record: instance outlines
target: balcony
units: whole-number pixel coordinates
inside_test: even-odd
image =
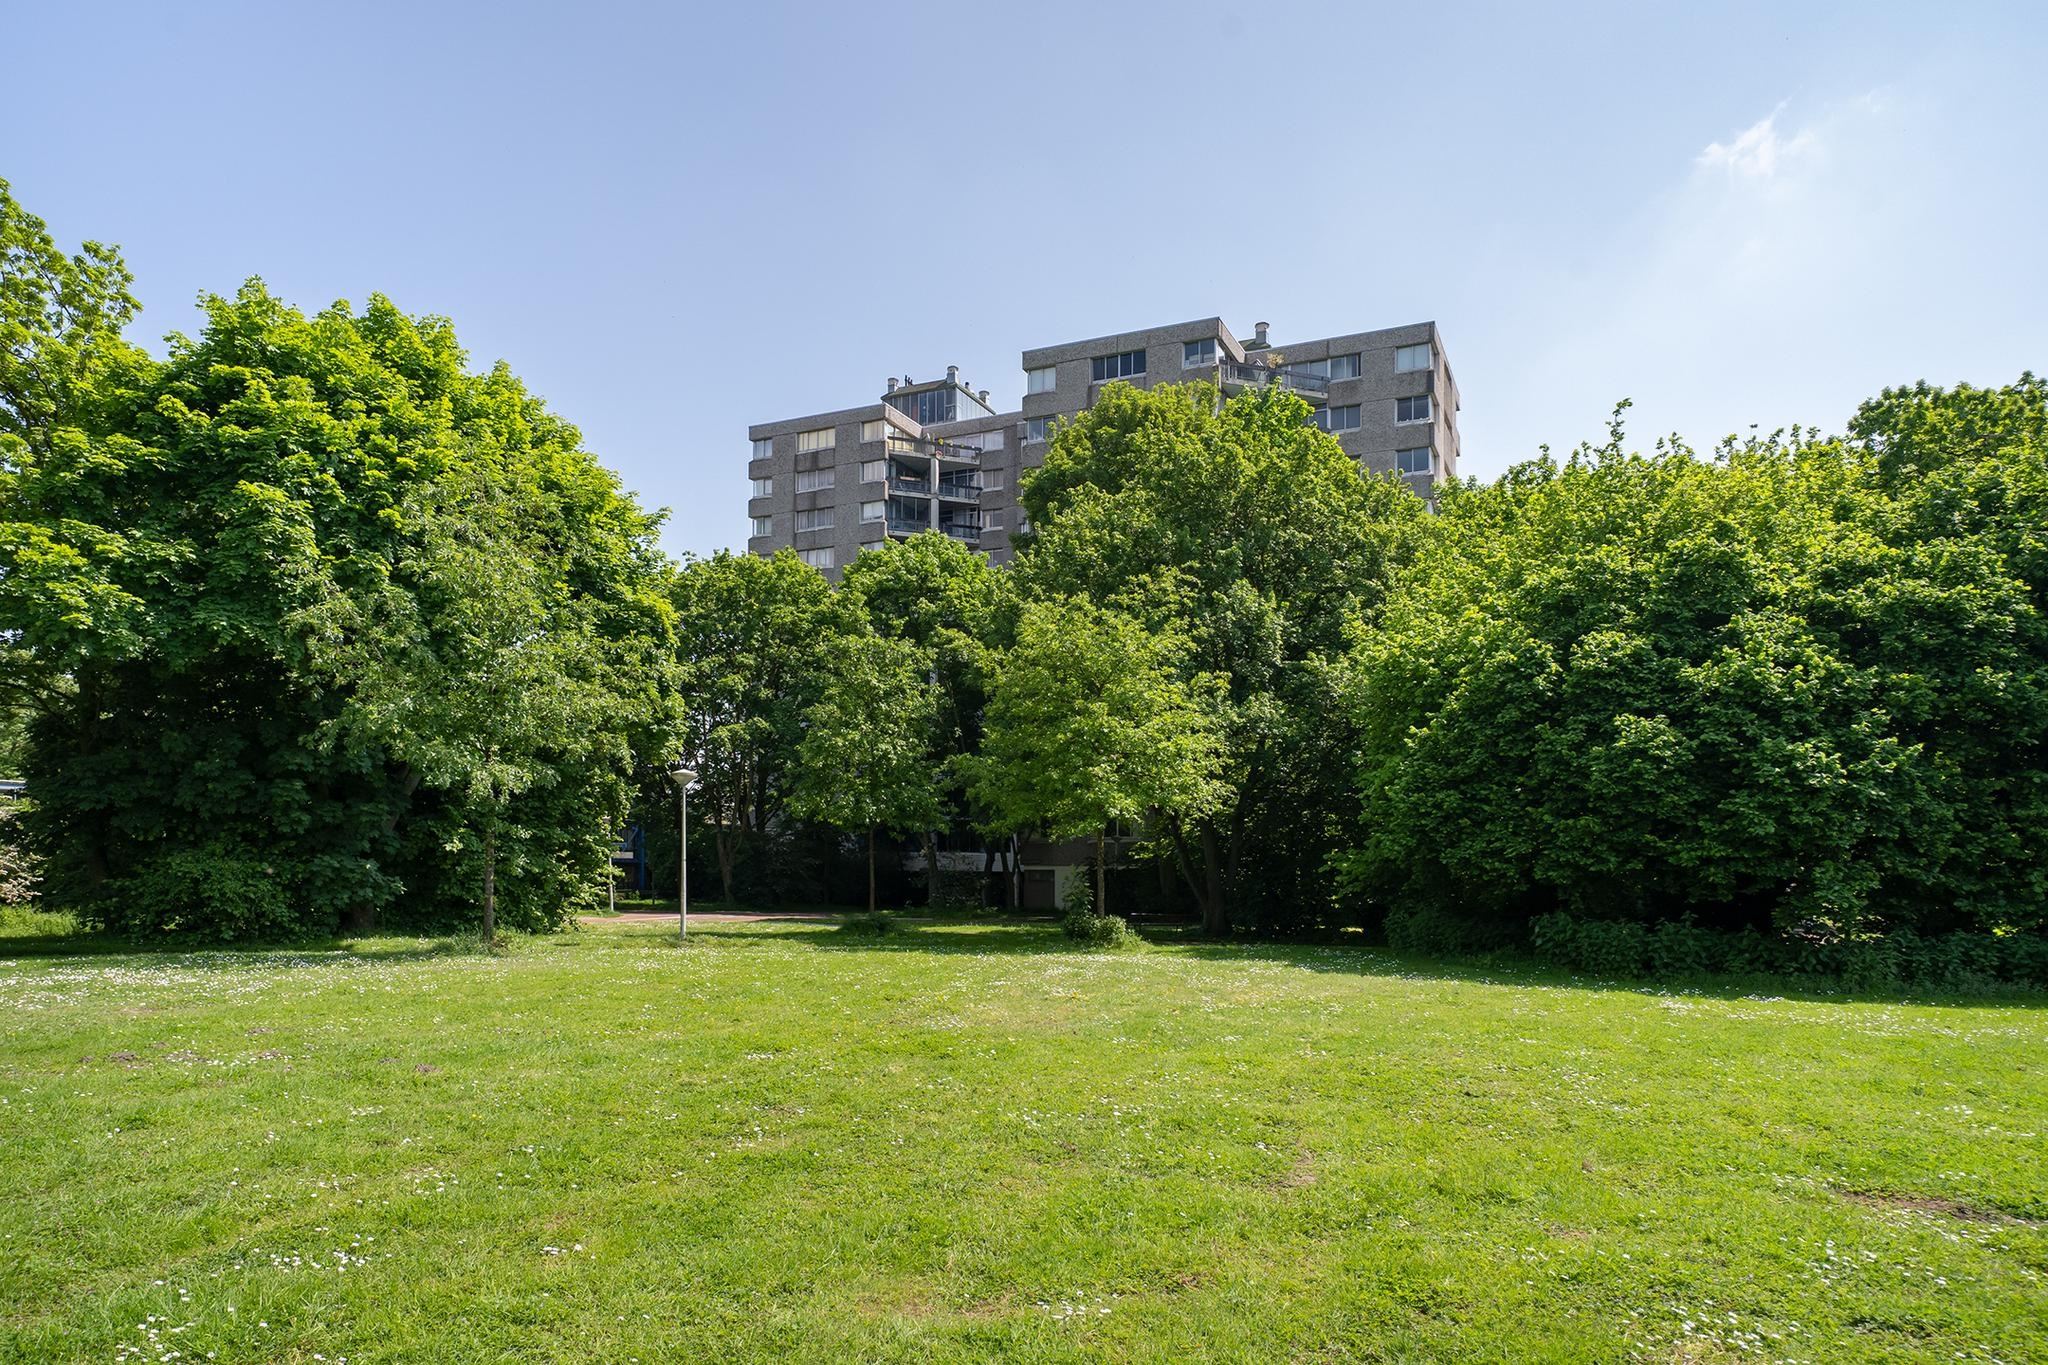
[[[904,459],[929,459],[935,457],[943,462],[978,465],[982,452],[972,447],[925,439],[891,436],[886,443],[887,454]]]
[[[1276,385],[1290,389],[1314,402],[1326,397],[1330,382],[1328,378],[1303,369],[1287,366],[1262,366],[1224,360],[1219,364],[1219,380],[1225,387],[1255,387]]]
[[[938,496],[943,500],[971,502],[978,501],[982,489],[978,477],[970,476],[942,476],[938,482],[937,489]]]
[[[930,478],[904,476],[892,473],[887,484],[889,493],[919,496],[929,496],[934,489]]]
[[[983,529],[977,524],[962,522],[942,522],[939,528],[945,535],[969,544],[978,544]]]
[[[932,529],[928,520],[892,515],[886,519],[886,532],[891,537],[911,537]]]

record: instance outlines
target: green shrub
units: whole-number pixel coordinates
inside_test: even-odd
[[[898,926],[893,918],[882,912],[864,912],[847,916],[840,924],[840,932],[858,936],[882,936],[895,932]]]
[[[1471,916],[1455,914],[1430,906],[1402,906],[1388,912],[1384,928],[1388,945],[1396,951],[1436,957],[1453,957],[1497,951],[1515,946],[1521,937],[1521,931],[1511,920],[1494,916]]]
[[[138,873],[109,884],[107,892],[86,908],[88,918],[108,930],[127,934],[200,936],[214,941],[280,941],[333,933],[334,923],[314,924],[306,915],[296,914],[275,868],[257,856],[216,843],[194,849],[174,851],[150,860]]]
[[[1647,927],[1630,922],[1590,921],[1559,913],[1537,918],[1530,929],[1536,956],[1557,965],[1603,977],[1673,980],[1718,973],[1747,977],[1783,977],[1841,985],[1860,992],[1910,989],[1961,992],[2019,986],[2048,987],[2048,936],[2019,933],[1997,935],[1962,932],[1926,938],[1908,929],[1851,938],[1822,934],[1808,925],[1793,933],[1767,936],[1750,928],[1733,934],[1704,929],[1686,919]]]
[[[1061,922],[1062,932],[1071,940],[1091,948],[1118,949],[1134,946],[1142,942],[1140,936],[1121,917],[1083,912],[1068,912]]]
[[[931,910],[953,913],[974,913],[984,908],[984,893],[986,878],[978,871],[941,868],[937,889],[930,902]]]

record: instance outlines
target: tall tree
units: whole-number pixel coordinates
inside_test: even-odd
[[[623,808],[630,749],[629,688],[615,675],[622,660],[600,633],[596,603],[577,594],[558,569],[541,500],[499,471],[471,466],[453,471],[402,509],[417,531],[397,557],[393,585],[367,602],[348,596],[307,614],[309,656],[349,689],[337,726],[351,744],[370,748],[418,774],[427,790],[447,794],[460,823],[460,844],[480,858],[480,930],[487,945],[497,941],[499,870],[503,853],[542,835],[522,817],[521,797],[594,768],[612,774],[613,817],[587,832],[606,853]]]
[[[2032,850],[2048,808],[2048,618],[2043,615],[2041,521],[2048,508],[2048,393],[2031,377],[2006,391],[1905,389],[1864,407],[1846,441],[1798,433],[1728,445],[1708,461],[1675,444],[1633,455],[1617,421],[1604,445],[1518,467],[1493,486],[1450,489],[1423,548],[1355,662],[1364,820],[1345,868],[1362,889],[1396,911],[1511,922],[1560,907],[1582,917],[1651,920],[1691,913],[1708,923],[1854,936],[1890,927],[2019,929],[2048,921],[2048,868]]]
[[[1308,405],[1276,386],[1222,401],[1210,385],[1166,386],[1145,392],[1116,383],[1054,438],[1043,467],[1025,479],[1020,498],[1034,529],[1015,569],[1024,596],[1078,596],[1124,609],[1159,633],[1188,641],[1181,675],[1214,674],[1224,679],[1222,798],[1184,822],[1184,856],[1176,858],[1209,932],[1226,931],[1238,906],[1268,923],[1324,913],[1330,903],[1324,866],[1355,814],[1349,791],[1349,717],[1337,703],[1329,667],[1347,651],[1352,630],[1378,608],[1389,574],[1425,515],[1422,502],[1390,478],[1366,479],[1333,438],[1310,425]]]
[[[784,818],[796,777],[805,715],[825,692],[837,643],[861,625],[851,603],[838,596],[822,575],[786,550],[771,558],[725,553],[684,565],[670,587],[676,620],[676,656],[685,709],[681,747],[701,776],[690,810],[710,835],[725,899],[734,899],[738,873]]]
[[[1055,839],[1094,839],[1097,912],[1107,913],[1103,840],[1110,821],[1149,821],[1161,828],[1186,862],[1185,829],[1211,817],[1224,800],[1221,678],[1185,672],[1189,641],[1150,633],[1137,620],[1077,599],[1031,601],[1021,611],[1015,645],[1001,658],[987,712],[982,750],[958,761],[971,793],[998,830],[1043,829]]]
[[[827,681],[820,698],[807,710],[791,804],[794,812],[846,831],[866,834],[868,910],[876,910],[876,832],[908,833],[930,829],[945,818],[940,769],[931,762],[930,746],[939,704],[938,688],[930,679],[928,657],[909,642],[865,633],[850,633],[831,646]]]
[[[927,761],[939,771],[979,747],[981,712],[985,704],[992,646],[1013,615],[1008,578],[982,555],[935,531],[863,550],[844,571],[841,590],[862,608],[872,629],[886,637],[907,641],[925,654],[937,699]],[[938,829],[922,830],[931,904],[942,899]],[[960,803],[949,798],[947,808],[956,809]]]
[[[25,767],[38,797],[28,823],[48,859],[48,894],[120,929],[224,937],[309,935],[392,910],[425,924],[459,912],[465,899],[444,847],[460,820],[408,765],[367,747],[320,744],[349,707],[351,682],[309,665],[301,623],[323,603],[375,597],[404,578],[420,530],[403,509],[453,472],[476,466],[530,491],[547,512],[549,570],[573,586],[608,643],[655,656],[667,609],[651,589],[659,566],[654,527],[581,446],[581,436],[499,368],[473,374],[446,320],[409,317],[378,296],[359,313],[339,304],[309,319],[250,281],[234,298],[208,297],[197,337],[176,336],[160,365],[119,341],[118,328],[134,312],[125,274],[110,251],[60,255],[10,197],[0,200],[0,306],[5,312],[0,404],[0,682],[34,705]],[[555,782],[549,839],[556,854],[529,867],[589,867],[586,827],[605,818],[592,784]],[[644,702],[656,670],[622,680]]]

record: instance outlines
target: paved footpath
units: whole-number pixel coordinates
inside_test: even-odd
[[[796,911],[780,912],[734,912],[692,911],[692,922],[733,923],[780,920],[803,921],[829,921],[841,918],[837,913]],[[589,925],[624,924],[673,924],[676,917],[672,913],[635,911],[606,916],[580,916],[578,922]]]

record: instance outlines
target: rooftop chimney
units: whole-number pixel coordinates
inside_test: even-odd
[[[950,383],[958,383],[959,366],[955,365],[949,365],[946,371],[947,381]]]
[[[1269,323],[1264,321],[1255,323],[1255,335],[1254,344],[1261,348],[1269,346],[1268,335]]]
[[[989,391],[985,388],[978,391],[977,395],[978,399],[982,405],[987,406]]]
[[[892,393],[899,387],[899,380],[894,376],[890,376],[887,381],[887,391]]]

